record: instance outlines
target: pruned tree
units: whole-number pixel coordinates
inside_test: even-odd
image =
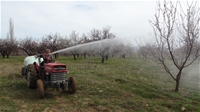
[[[111,33],[110,31],[111,27],[109,26],[105,27],[102,29],[102,35],[101,40],[104,39],[114,39],[116,37],[115,34]],[[104,58],[106,58],[106,60],[107,60],[109,56],[109,52],[108,52],[110,48],[110,46],[109,45],[105,45],[105,47],[102,47],[104,48],[100,50],[99,54],[102,58],[102,63],[104,63]],[[111,43],[106,43],[109,44]]]
[[[121,55],[122,52],[124,47],[124,43],[121,41],[115,41],[115,44],[111,47],[110,52],[110,54],[112,57]]]
[[[70,39],[70,47],[75,46],[79,44],[81,44],[82,41],[80,37],[79,39],[79,34],[75,32],[77,31],[72,31],[69,37]],[[79,56],[79,49],[77,48],[72,50],[71,49],[71,53],[73,56],[74,60],[76,60],[76,56],[80,57]]]
[[[89,34],[90,39],[91,41],[95,41],[102,40],[101,36],[102,38],[101,34],[102,36],[102,31],[98,29],[92,29]]]
[[[0,46],[1,46],[0,50],[1,48],[1,53],[3,57],[4,59],[6,55],[7,58],[9,58],[9,56],[12,52],[16,50],[18,46],[17,45],[17,41],[15,37],[14,36],[14,24],[11,18],[9,21],[9,30],[7,34],[6,39],[2,39],[1,41],[1,45]]]
[[[19,44],[19,49],[24,50],[22,51],[26,52],[26,54],[30,56],[30,55],[34,55],[38,53],[37,50],[38,50],[37,47],[37,42],[36,41],[31,38],[33,37],[26,37],[26,38],[21,40]]]
[[[43,41],[37,41],[37,42],[36,46],[37,44],[36,49],[37,53],[42,54],[44,54],[45,53],[47,48],[49,47],[48,43],[47,43]]]
[[[105,27],[101,30],[103,31],[96,29],[91,30],[89,35],[90,35],[91,40],[94,41],[106,39],[112,39],[116,37],[115,34],[111,33],[110,31],[111,27],[109,26]],[[108,52],[110,48],[110,47],[109,43],[102,43],[105,44],[100,47],[102,48],[98,48],[97,50],[98,54],[102,57],[101,58],[103,64],[105,59],[107,60],[109,56],[109,52]]]
[[[147,59],[148,57],[148,46],[140,46],[137,52],[137,53],[139,57],[139,58],[143,58]]]
[[[101,57],[102,58],[101,61],[103,64],[106,58],[107,61],[109,56],[109,51],[111,47],[110,43],[106,42],[104,43],[102,43],[100,48],[99,49],[98,53]]]
[[[48,47],[51,51],[52,52],[57,51],[59,46],[59,42],[58,41],[61,36],[60,37],[59,33],[55,33],[54,35],[52,34],[46,35],[45,38],[44,36],[42,41],[48,45]],[[55,55],[54,53],[54,57],[57,58],[58,56],[57,52]]]
[[[71,46],[71,44],[70,39],[66,36],[62,37],[61,36],[58,40],[58,46],[59,44],[58,49],[58,50],[65,49]],[[70,54],[69,52],[65,52],[61,54],[67,55],[71,55]]]
[[[134,48],[131,43],[127,43],[127,42],[125,44],[119,45],[121,46],[121,50],[120,54],[121,52],[121,57],[125,59],[128,54],[130,57],[134,54]]]
[[[116,37],[116,35],[110,32],[111,27],[109,26],[105,27],[102,29],[102,39],[112,39]]]
[[[6,54],[5,55],[6,49],[6,40],[4,39],[0,39],[0,52],[3,58],[5,58]]]
[[[84,33],[81,37],[81,44],[85,44],[86,43],[91,42],[91,40],[89,40],[88,35],[87,37]],[[84,48],[83,47],[80,51],[81,55],[82,53],[85,59],[86,57],[87,53],[89,56],[89,50],[88,50]]]
[[[64,37],[60,37],[58,40],[58,45],[59,43],[58,49],[62,49],[70,47],[70,43],[71,45],[70,40],[71,39],[67,38],[67,36]]]
[[[151,44],[147,43],[148,48],[146,51],[148,55],[149,56],[156,62],[162,65],[166,71],[176,83],[175,89],[175,93],[179,91],[179,84],[184,67],[185,68],[191,65],[200,55],[200,47],[199,43],[200,29],[200,9],[197,4],[197,0],[196,2],[192,1],[191,3],[187,2],[187,9],[185,12],[183,9],[180,2],[164,1],[162,4],[159,0],[157,3],[157,11],[155,15],[155,19],[149,22],[152,26],[154,33],[153,37],[156,39],[155,43]],[[170,65],[166,64],[170,61],[174,65],[176,69],[176,73],[169,68],[173,65]]]

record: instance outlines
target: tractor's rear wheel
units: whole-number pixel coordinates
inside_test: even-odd
[[[74,94],[75,93],[77,88],[76,81],[74,77],[70,77],[68,83],[68,91],[72,94]]]
[[[38,97],[40,98],[44,98],[44,85],[42,80],[40,79],[38,79],[37,82],[37,89]]]
[[[35,89],[36,87],[37,73],[35,66],[33,64],[29,64],[31,65],[28,65],[27,70],[27,86],[31,89]]]

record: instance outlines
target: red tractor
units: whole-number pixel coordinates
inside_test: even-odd
[[[29,56],[24,59],[24,66],[21,70],[21,74],[24,75],[25,75],[27,81],[27,85],[30,89],[34,89],[37,88],[39,98],[43,98],[44,96],[44,88],[51,87],[56,88],[58,91],[60,88],[64,91],[66,91],[66,83],[68,83],[68,91],[72,94],[74,94],[76,91],[77,85],[74,77],[71,77],[67,78],[67,74],[68,72],[65,64],[63,64],[56,62],[50,62],[46,63],[43,55],[39,55],[37,56]]]

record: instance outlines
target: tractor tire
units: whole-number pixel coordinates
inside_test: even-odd
[[[27,79],[26,77],[27,81],[27,86],[31,89],[35,89],[36,87],[37,73],[35,66],[33,64],[29,64],[31,65],[28,65],[27,70]]]
[[[70,77],[68,83],[68,89],[69,93],[74,94],[75,93],[77,88],[76,81],[74,77]]]
[[[44,99],[44,85],[42,80],[40,79],[38,79],[37,82],[37,89],[38,97],[42,99],[43,97]]]
[[[25,75],[24,70],[26,68],[22,67],[21,70],[21,76],[24,76]]]

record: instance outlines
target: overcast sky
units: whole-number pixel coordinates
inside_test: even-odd
[[[5,38],[9,28],[9,20],[11,17],[14,22],[15,38],[26,38],[27,36],[31,36],[34,38],[40,38],[51,33],[53,34],[57,32],[62,36],[69,36],[73,29],[74,30],[79,33],[79,37],[84,33],[86,34],[90,32],[90,30],[94,29],[101,29],[106,26],[111,26],[111,32],[117,35],[116,36],[125,40],[129,40],[130,42],[135,41],[134,38],[144,37],[148,38],[149,34],[151,31],[151,27],[148,21],[153,19],[155,11],[156,1],[125,1],[127,2],[119,1],[88,1],[90,2],[80,1],[76,2],[70,1],[59,1],[61,2],[53,1],[33,1],[29,2],[25,1],[1,1],[1,38]]]

